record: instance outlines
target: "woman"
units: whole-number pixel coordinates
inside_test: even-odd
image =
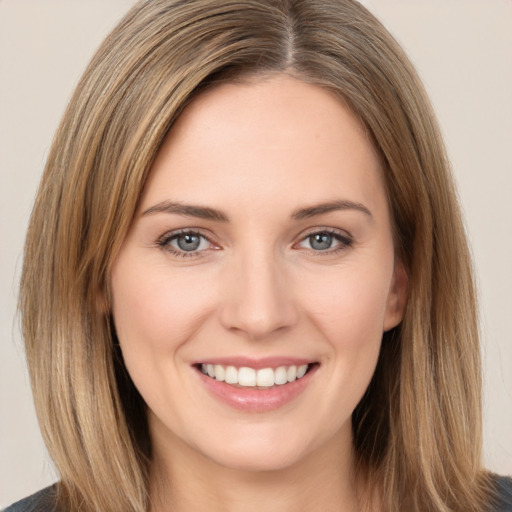
[[[422,87],[406,57],[383,27],[359,4],[349,1],[152,1],[138,3],[101,46],[78,86],[54,142],[28,231],[20,300],[27,353],[38,414],[47,445],[61,476],[60,484],[31,500],[28,506],[64,510],[248,510],[265,507],[275,510],[501,510],[510,505],[510,481],[486,475],[481,466],[480,366],[473,285],[467,245],[441,139]]]

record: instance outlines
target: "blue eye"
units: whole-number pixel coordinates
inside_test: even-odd
[[[351,246],[352,240],[349,236],[340,234],[340,233],[328,231],[320,231],[312,233],[304,238],[299,245],[300,247],[312,250],[316,252],[328,252],[330,253],[345,249]]]
[[[330,233],[317,233],[308,237],[311,248],[318,250],[325,250],[331,248],[334,238]]]
[[[183,234],[176,236],[172,242],[176,242],[177,247],[181,250],[189,252],[197,250],[200,246],[201,242],[201,237],[196,234]]]
[[[181,232],[173,234],[166,235],[158,241],[158,245],[174,255],[181,256],[193,256],[210,248],[212,244],[206,237],[196,232]]]

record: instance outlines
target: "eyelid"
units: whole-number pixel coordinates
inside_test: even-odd
[[[301,233],[300,238],[305,238],[313,234],[322,233],[326,233],[335,234],[344,237],[352,239],[353,237],[351,233],[344,229],[337,228],[333,227],[323,226],[313,226],[315,227],[308,228],[303,232]]]

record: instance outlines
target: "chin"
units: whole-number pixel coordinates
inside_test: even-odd
[[[269,447],[265,452],[261,449],[257,450],[248,450],[244,451],[239,449],[228,450],[218,454],[214,454],[212,457],[213,462],[227,469],[243,472],[268,472],[284,470],[293,466],[300,462],[302,454],[298,454],[296,449],[288,451]]]
[[[318,438],[312,441],[307,433],[302,433],[296,431],[291,434],[290,429],[265,430],[251,429],[247,426],[244,430],[243,435],[227,435],[217,442],[212,440],[206,445],[196,447],[202,454],[220,466],[234,470],[253,472],[276,471],[283,470],[294,466],[306,459],[310,453],[320,448]]]

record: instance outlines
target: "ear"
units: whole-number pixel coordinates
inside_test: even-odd
[[[395,327],[402,321],[404,314],[407,296],[408,286],[408,277],[404,266],[401,261],[397,260],[395,266],[386,305],[386,310],[383,328],[383,333]]]

